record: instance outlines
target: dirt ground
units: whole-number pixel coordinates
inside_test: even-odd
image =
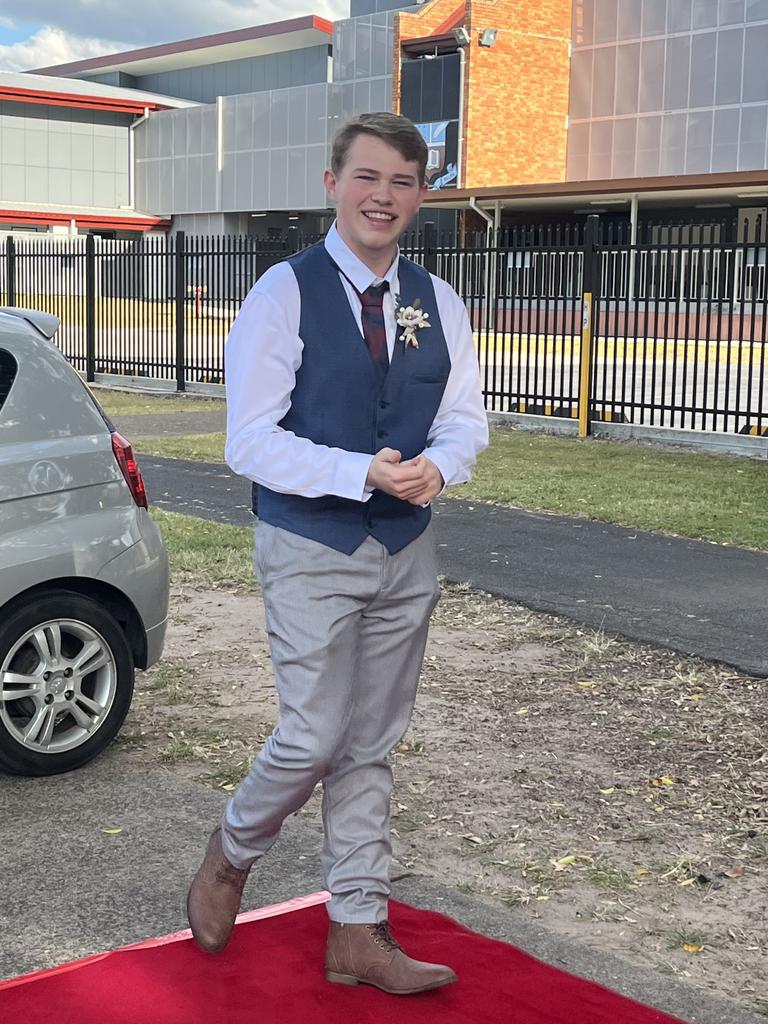
[[[768,1015],[766,948],[768,941],[768,680],[749,679],[728,669],[596,633],[462,587],[448,586],[434,618],[417,706],[409,732],[394,753],[393,874],[425,874],[538,921],[561,934],[676,976]],[[275,722],[276,706],[259,593],[175,588],[166,659],[139,682],[133,709],[118,741],[130,756],[230,792]],[[301,812],[305,822],[320,830],[318,793]]]

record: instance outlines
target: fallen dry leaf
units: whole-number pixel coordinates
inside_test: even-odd
[[[655,777],[650,780],[650,784],[655,787],[670,786],[674,785],[674,779],[668,776],[663,776],[661,777]]]
[[[726,877],[734,879],[742,877],[744,874],[744,868],[736,866],[723,870],[722,874]]]
[[[575,862],[577,858],[576,855],[567,855],[555,860],[551,861],[556,871],[560,871],[564,869]]]

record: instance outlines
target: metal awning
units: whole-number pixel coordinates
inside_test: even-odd
[[[600,208],[629,206],[634,202],[640,205],[735,206],[768,205],[768,170],[719,174],[688,175],[589,181],[576,181],[500,186],[471,189],[459,189],[431,192],[425,202],[427,208],[462,209],[479,207],[489,213],[507,209],[564,210],[586,212],[600,212]]]

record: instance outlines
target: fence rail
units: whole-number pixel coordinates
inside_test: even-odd
[[[768,237],[759,219],[741,233],[743,241],[725,243],[726,231],[692,232],[649,231],[639,238],[603,230],[592,217],[585,226],[517,227],[459,235],[437,233],[432,225],[403,237],[400,251],[448,281],[466,304],[475,341],[488,410],[575,417],[588,406],[588,418],[712,431],[768,434],[768,289],[766,285]],[[90,381],[102,374],[163,381],[181,390],[196,384],[224,383],[224,340],[251,286],[270,266],[315,240],[291,230],[278,238],[176,235],[115,241],[93,237],[18,239],[10,236],[0,246],[0,303],[47,310],[63,320],[56,341],[67,358]]]

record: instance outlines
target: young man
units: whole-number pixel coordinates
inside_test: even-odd
[[[368,983],[395,994],[418,993],[456,980],[450,967],[411,960],[392,937],[387,921],[390,864],[389,807],[393,780],[387,757],[407,729],[416,695],[430,615],[439,597],[429,504],[447,484],[465,482],[488,435],[471,328],[462,301],[446,283],[398,255],[397,238],[411,223],[425,195],[426,144],[413,124],[402,116],[384,113],[360,115],[337,133],[325,185],[336,205],[337,219],[325,240],[265,272],[247,297],[226,344],[228,423],[226,458],[232,469],[254,481],[259,495],[254,562],[261,584],[280,708],[278,722],[214,832],[188,896],[188,917],[197,942],[209,952],[221,950],[229,939],[249,869],[274,843],[284,819],[304,804],[319,781],[323,784],[324,885],[330,893],[326,978],[345,984]],[[400,309],[417,307],[409,329]]]

